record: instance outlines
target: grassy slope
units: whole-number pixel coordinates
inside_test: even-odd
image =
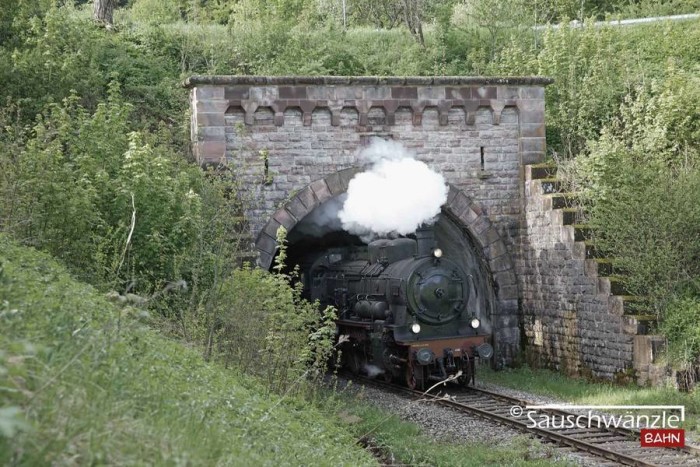
[[[119,310],[88,286],[75,281],[47,255],[17,246],[0,234],[0,465],[15,463],[23,465],[68,464],[253,465],[340,464],[353,465],[374,463],[370,455],[356,445],[348,433],[305,404],[292,402],[279,404],[277,396],[265,396],[255,384],[212,364],[204,363],[197,352],[163,337],[138,321],[138,310]],[[18,415],[13,417],[11,407],[20,408]],[[29,428],[15,430],[24,423]]]
[[[359,401],[349,401],[346,409],[361,421],[341,428],[317,410],[300,401],[290,400],[279,404],[279,397],[265,395],[255,383],[216,365],[203,362],[198,352],[163,337],[140,321],[141,310],[118,309],[90,287],[72,279],[61,266],[45,254],[18,246],[0,234],[0,465],[90,464],[169,465],[367,465],[375,463],[368,452],[356,446],[355,437],[369,436],[387,456],[404,462],[440,465],[566,465],[550,461],[551,452],[525,439],[500,447],[436,442],[420,434],[418,426],[400,421]]]
[[[483,443],[467,443],[446,439],[440,442],[421,433],[417,425],[399,420],[396,416],[391,416],[371,405],[371,401],[361,401],[345,408],[348,413],[357,418],[358,422],[352,426],[358,437],[365,440],[371,440],[371,445],[380,450],[386,460],[392,459],[397,462],[409,465],[423,465],[476,467],[489,466],[516,466],[521,467],[568,466],[573,464],[565,459],[555,459],[555,453],[551,445],[545,445],[524,435],[513,439],[503,440],[496,445]]]

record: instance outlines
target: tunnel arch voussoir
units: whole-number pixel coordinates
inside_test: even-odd
[[[496,288],[497,300],[503,304],[507,301],[517,301],[517,283],[513,261],[500,235],[480,206],[463,191],[451,184],[447,200],[442,210],[463,226],[473,238],[481,250],[491,272]],[[354,167],[335,172],[315,181],[293,195],[283,206],[275,212],[257,237],[256,248],[258,255],[258,266],[269,270],[277,247],[276,234],[279,227],[283,226],[289,231],[314,209],[326,201],[347,191],[349,181],[362,169]]]
[[[269,269],[277,248],[276,234],[279,227],[283,226],[289,231],[308,214],[324,202],[347,191],[349,181],[362,169],[353,167],[333,173],[311,183],[301,190],[297,192],[285,203],[283,207],[277,210],[266,224],[256,239],[255,245],[258,255],[257,265],[264,269]]]

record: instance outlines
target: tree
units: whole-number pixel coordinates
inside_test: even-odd
[[[94,0],[93,15],[94,20],[100,23],[105,25],[106,28],[111,28],[113,21],[113,11],[118,0]]]
[[[411,33],[420,43],[423,47],[425,45],[422,27],[422,0],[403,0],[404,8],[404,19],[407,27]]]

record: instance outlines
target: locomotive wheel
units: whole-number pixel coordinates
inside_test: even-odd
[[[356,349],[348,346],[347,350],[344,354],[347,367],[353,375],[359,375],[361,368],[362,368],[361,357]]]
[[[473,379],[473,362],[467,358],[462,361],[462,374],[457,380],[458,384],[467,387]]]
[[[393,375],[391,371],[389,370],[385,370],[383,374],[383,378],[386,383],[391,383],[393,379]]]
[[[425,379],[424,375],[425,375],[423,367],[411,365],[407,365],[406,369],[405,378],[406,385],[411,389],[423,390],[424,388]]]
[[[409,365],[406,366],[405,377],[405,381],[408,388],[412,390],[416,389],[417,383],[413,369],[413,366],[409,364]]]

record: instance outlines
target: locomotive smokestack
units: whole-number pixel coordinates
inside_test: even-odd
[[[427,256],[431,255],[436,245],[433,228],[428,226],[422,226],[415,232],[417,243],[417,252],[418,256]]]

